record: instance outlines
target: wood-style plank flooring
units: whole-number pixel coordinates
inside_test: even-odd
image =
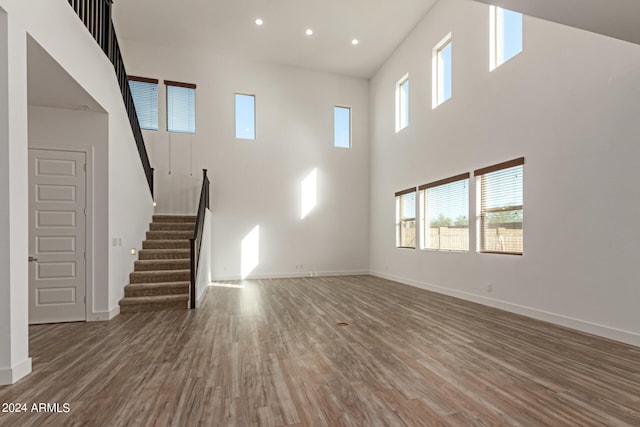
[[[0,402],[40,403],[70,403],[70,413],[0,414],[0,426],[147,426],[433,426],[640,426],[640,349],[374,277],[343,277],[244,281],[227,287],[211,287],[199,310],[122,314],[110,322],[43,325],[30,327],[30,353],[33,358],[33,373],[15,385],[0,387]]]

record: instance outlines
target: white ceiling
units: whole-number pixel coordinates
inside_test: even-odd
[[[437,0],[188,0],[116,0],[114,4],[114,19],[120,39],[182,48],[191,45],[228,55],[366,78],[371,77]],[[640,44],[640,0],[475,0],[480,2],[501,6],[530,15]],[[258,16],[265,21],[262,27],[256,26],[254,22]],[[315,32],[310,38],[303,33],[310,27]],[[359,39],[359,46],[350,45],[353,38]]]
[[[437,0],[197,0],[118,0],[114,2],[113,16],[119,39],[149,43],[180,48],[191,45],[229,55],[365,78],[371,77]],[[259,16],[265,23],[259,28],[254,22]],[[305,35],[307,27],[315,31],[311,37]],[[356,47],[350,43],[355,37],[361,42]]]

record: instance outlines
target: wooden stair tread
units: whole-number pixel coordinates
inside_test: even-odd
[[[158,295],[150,296],[130,297],[126,297],[120,300],[120,305],[130,305],[148,303],[154,303],[177,302],[188,301],[188,295],[177,294],[179,295]]]

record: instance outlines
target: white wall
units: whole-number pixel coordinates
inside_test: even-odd
[[[87,297],[89,319],[104,318],[109,309],[108,258],[110,242],[107,228],[99,225],[108,224],[108,116],[103,113],[90,112],[34,106],[29,106],[29,148],[87,150],[87,160],[93,181],[87,183],[93,197],[87,199],[88,215],[88,247],[87,266],[90,273]],[[128,252],[127,246],[123,246],[122,250]]]
[[[0,4],[0,177],[0,258],[0,385],[13,383],[31,372],[31,360],[28,356],[28,331],[27,327],[28,299],[27,287],[23,285],[28,281],[27,268],[27,198],[26,171],[27,167],[26,130],[26,73],[24,69],[26,62],[26,39],[20,44],[22,34],[20,25],[10,20],[2,4]]]
[[[203,168],[208,169],[212,185],[211,199],[213,240],[212,249],[213,279],[239,279],[242,275],[241,255],[242,240],[259,224],[259,265],[251,271],[251,277],[265,277],[364,272],[368,271],[369,143],[369,113],[368,82],[364,80],[281,66],[235,60],[205,51],[152,46],[124,40],[122,45],[129,74],[160,79],[160,131],[144,131],[147,144],[156,173],[156,213],[193,214],[197,205]],[[165,79],[196,84],[196,135],[190,135],[165,132]],[[236,140],[234,133],[234,92],[256,94],[256,141]],[[346,150],[333,147],[333,108],[336,104],[351,106],[353,119],[353,148]],[[318,174],[318,204],[306,219],[300,220],[300,183],[315,167]]]
[[[0,103],[0,123],[5,123],[0,132],[0,150],[5,173],[11,178],[0,183],[0,200],[5,208],[0,213],[0,229],[3,241],[9,241],[0,251],[4,279],[0,284],[0,294],[8,298],[3,300],[2,314],[5,318],[0,329],[0,382],[13,382],[29,372],[27,316],[28,312],[27,273],[28,208],[27,195],[27,40],[28,34],[52,57],[96,100],[109,115],[108,134],[108,161],[109,167],[108,194],[108,223],[95,225],[108,230],[109,237],[120,237],[133,240],[126,245],[140,244],[152,212],[151,199],[112,67],[81,22],[65,0],[0,0],[0,8],[7,12],[0,19],[0,93],[7,93]],[[110,247],[108,255],[108,300],[101,320],[118,313],[117,301],[122,297],[132,263],[131,256],[120,248]]]
[[[638,112],[640,108],[640,46],[525,16],[524,52],[489,73],[488,6],[467,0],[440,1],[407,38],[371,81],[372,129],[371,176],[371,271],[378,275],[617,339],[640,346],[640,290],[637,270],[640,205],[640,188],[635,177],[640,156]],[[480,254],[475,252],[475,223],[471,231],[471,253],[443,253],[395,248],[393,192],[508,160],[524,155],[524,256]],[[453,98],[432,111],[431,106],[431,50],[450,31],[453,36]],[[408,71],[410,78],[410,125],[398,134],[394,133],[394,85]],[[475,186],[472,181],[470,206],[475,206]],[[486,284],[492,283],[493,293],[486,293]]]

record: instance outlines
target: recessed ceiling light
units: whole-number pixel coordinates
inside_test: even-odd
[[[359,44],[359,40],[355,39],[354,39],[351,41],[352,45],[357,45]]]
[[[258,18],[255,20],[255,24],[259,26],[263,25],[263,20],[259,18]]]
[[[305,32],[305,34],[309,36],[313,34],[313,30],[311,29],[307,29]]]

